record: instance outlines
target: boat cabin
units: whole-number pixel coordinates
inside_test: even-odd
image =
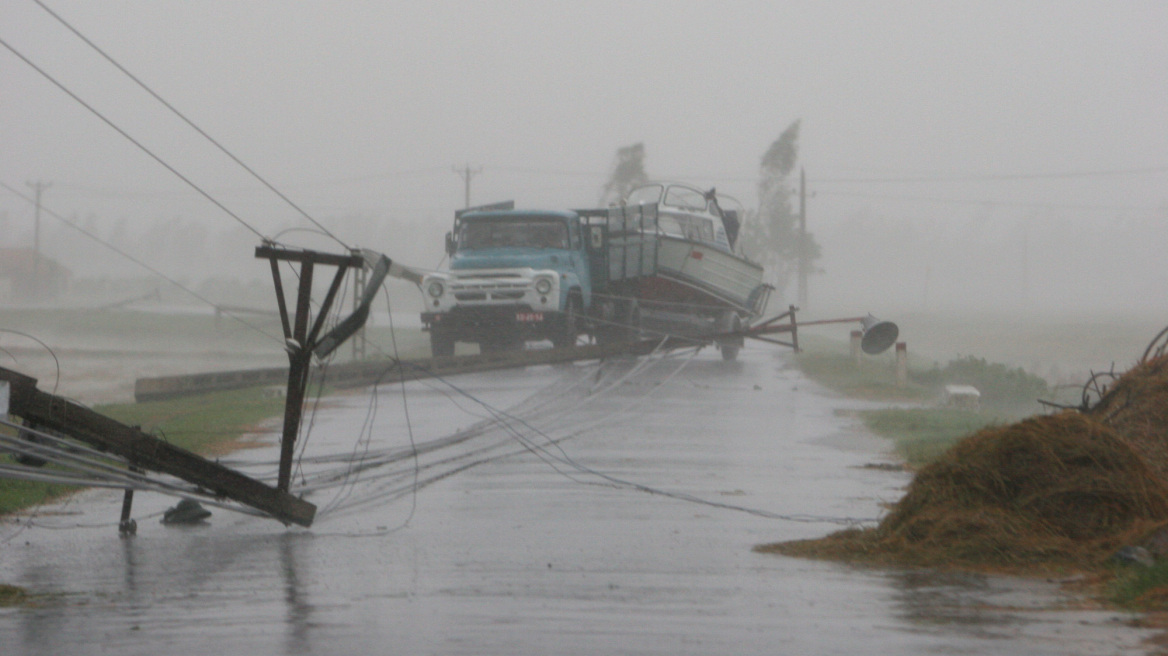
[[[738,220],[736,216],[728,216],[719,205],[713,190],[703,192],[687,185],[672,183],[650,183],[634,189],[626,196],[625,205],[658,204],[658,230],[660,234],[690,241],[702,242],[729,253],[733,251],[733,241],[737,234]]]

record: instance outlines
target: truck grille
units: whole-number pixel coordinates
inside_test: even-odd
[[[459,291],[454,293],[455,298],[460,301],[486,301],[489,293],[481,291]],[[489,294],[491,300],[518,300],[523,298],[525,293],[522,289],[514,291],[494,291]]]

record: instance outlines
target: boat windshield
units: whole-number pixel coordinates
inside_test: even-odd
[[[662,194],[662,185],[656,184],[652,184],[637,188],[628,194],[625,202],[629,205],[652,204],[660,201]]]
[[[658,217],[659,228],[662,233],[687,239],[692,241],[717,242],[713,223],[710,219],[699,217],[668,214],[663,214]]]
[[[500,218],[465,219],[458,235],[459,250],[473,250],[493,248],[514,247],[568,249],[568,235],[565,223],[559,219],[542,217],[508,217]]]
[[[679,186],[671,186],[667,191],[663,203],[664,205],[692,211],[705,211],[707,208],[707,200],[704,194],[693,189]]]

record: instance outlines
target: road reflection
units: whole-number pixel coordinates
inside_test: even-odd
[[[286,608],[285,624],[287,628],[284,650],[287,654],[314,653],[310,636],[312,605],[307,601],[308,595],[305,587],[301,584],[297,566],[297,552],[299,545],[311,539],[310,533],[286,532],[277,536]]]

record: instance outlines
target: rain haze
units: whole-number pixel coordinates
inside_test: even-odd
[[[1168,242],[1168,40],[1168,7],[1159,2],[735,3],[670,2],[303,3],[53,2],[53,10],[346,242],[376,249],[416,266],[436,267],[452,212],[464,203],[463,167],[471,167],[471,204],[514,199],[523,207],[595,207],[619,146],[644,142],[649,176],[715,187],[755,207],[760,155],[787,125],[801,119],[798,165],[807,172],[807,224],[824,251],[809,294],[815,310],[1157,312],[1168,287],[1161,246]],[[27,182],[46,181],[43,206],[186,282],[222,277],[262,280],[265,270],[251,256],[257,238],[6,49],[0,53],[1,180],[31,198]],[[17,0],[0,7],[0,34],[5,42],[265,235],[320,246],[311,234],[280,231],[312,225],[150,97],[31,0]],[[134,276],[142,272],[46,216],[40,242],[45,253],[68,264],[74,275]],[[0,194],[0,225],[8,246],[33,243],[33,206],[7,190]]]
[[[302,2],[3,0],[0,16],[0,450],[17,455],[0,465],[0,636],[6,654],[197,652],[212,641],[230,653],[554,653],[1128,653],[1150,648],[1147,619],[1087,596],[1085,579],[1042,579],[980,523],[966,524],[1023,577],[952,571],[955,561],[908,559],[909,566],[871,567],[764,552],[887,519],[923,464],[978,428],[1044,413],[1035,397],[1080,408],[1030,422],[1088,415],[1089,372],[1130,365],[1164,324],[1168,282],[1168,2]],[[457,209],[513,199],[522,210],[599,208],[621,157],[640,144],[647,176],[736,197],[751,218],[782,215],[784,244],[744,226],[733,253],[734,219],[701,211],[672,219],[677,231],[637,229],[629,215],[666,225],[654,206],[600,213],[469,216],[469,226],[551,228],[551,240],[445,241]],[[295,252],[254,248],[264,241],[336,254],[360,246],[426,273],[420,285],[389,277],[371,312],[379,270],[318,275],[294,295]],[[800,207],[820,253],[805,289],[774,265],[769,311],[763,267],[737,255],[778,258]],[[777,188],[760,185],[764,155],[794,133],[797,158]],[[214,507],[213,519],[190,526],[162,526],[177,496]],[[1018,479],[1064,483],[1066,468],[1026,463]],[[96,486],[56,499],[17,485],[63,482]],[[1163,482],[1117,473],[1120,488],[1150,495]],[[1110,499],[1094,487],[1068,493],[1052,483],[1048,498]],[[72,399],[114,419],[91,430]],[[1096,517],[1078,506],[1049,506],[1069,521]],[[870,418],[909,415],[898,435]],[[1100,538],[1094,566],[1118,555]]]

